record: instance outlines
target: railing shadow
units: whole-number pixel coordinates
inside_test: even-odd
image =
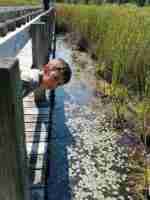
[[[55,103],[53,108],[53,112],[49,112],[53,116],[49,116],[51,123],[50,125],[46,120],[46,118],[42,118],[43,112],[40,104],[39,103],[38,111],[37,122],[35,128],[30,159],[29,161],[30,165],[34,168],[36,167],[37,157],[40,142],[41,134],[43,134],[43,129],[47,131],[50,135],[49,134],[48,148],[49,149],[45,148],[45,154],[44,158],[50,160],[46,164],[46,173],[43,169],[42,182],[36,182],[35,186],[39,186],[46,184],[47,186],[45,190],[46,194],[44,194],[45,199],[52,200],[71,200],[71,191],[69,181],[69,167],[67,151],[67,147],[71,145],[74,141],[70,132],[68,128],[65,123],[66,119],[65,120],[64,101],[64,92],[63,88],[58,88],[55,93]],[[32,183],[33,183],[36,174],[32,171],[30,178]],[[38,199],[37,196],[44,196],[36,193],[35,198]],[[44,105],[50,104],[49,102],[45,102]],[[45,172],[47,177],[44,177]],[[34,194],[33,197],[34,200]]]
[[[66,121],[65,117],[64,102],[64,90],[62,87],[55,90],[55,104],[54,108],[52,121],[53,121],[52,125],[51,140],[50,164],[48,182],[48,199],[51,200],[71,200],[71,190],[69,180],[69,166],[67,148],[74,143],[74,140],[68,128],[65,123]]]
[[[43,199],[44,195],[44,188],[45,178],[44,173],[45,175],[45,163],[44,159],[45,155],[47,142],[48,126],[49,121],[48,123],[49,112],[48,108],[49,102],[47,101],[42,101],[42,102],[36,105],[37,111],[37,117],[35,126],[35,130],[33,132],[32,146],[31,149],[29,163],[29,168],[30,166],[29,173],[30,183],[32,186],[32,199],[35,200]],[[39,160],[40,157],[40,162]],[[38,160],[38,165],[37,163]]]

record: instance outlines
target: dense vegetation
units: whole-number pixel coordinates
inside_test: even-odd
[[[0,0],[0,6],[4,6],[5,5],[9,6],[14,5],[36,5],[40,3],[40,0]]]
[[[150,127],[150,60],[150,8],[148,7],[141,8],[134,5],[127,5],[119,6],[115,4],[109,5],[105,4],[100,6],[92,5],[68,5],[62,4],[58,9],[58,19],[59,27],[64,27],[67,31],[74,32],[75,37],[80,41],[78,43],[81,49],[89,52],[97,61],[97,74],[105,79],[109,84],[109,88],[105,88],[104,92],[111,96],[112,100],[115,119],[119,122],[123,120],[129,107],[133,112],[135,114],[133,118],[138,122],[137,131],[145,144],[146,150],[149,145]]]
[[[67,3],[82,4],[95,4],[100,5],[104,3],[113,3],[117,4],[116,3],[120,5],[123,4],[129,3],[133,4],[137,4],[137,5],[142,7],[146,5],[149,5],[150,3],[150,1],[148,0],[57,0],[57,2],[62,3]]]
[[[113,86],[118,88],[118,93],[122,93],[123,85],[126,89],[126,93],[124,90],[123,94],[133,95],[139,97],[141,101],[149,98],[150,92],[150,55],[149,57],[150,49],[150,20],[149,15],[150,9],[149,7],[142,9],[135,6],[129,6],[105,5],[97,7],[98,6],[86,6],[82,5],[78,6],[68,5],[70,6],[64,5],[58,11],[60,18],[58,21],[70,31],[75,31],[78,37],[82,38],[82,42],[90,53],[96,58],[98,62],[97,69],[97,73],[104,76]],[[115,88],[115,93],[117,91]]]

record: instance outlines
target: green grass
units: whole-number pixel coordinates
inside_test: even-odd
[[[8,6],[23,5],[36,5],[40,4],[40,0],[0,0],[0,6]]]
[[[104,5],[100,6],[92,5],[88,6],[84,5],[62,5],[58,7],[58,21],[60,24],[64,24],[68,26],[69,30],[76,32],[79,36],[84,38],[88,43],[88,51],[92,54],[94,54],[98,61],[99,66],[97,70],[103,74],[108,71],[112,71],[112,77],[115,84],[125,83],[127,87],[135,91],[141,96],[150,93],[150,87],[145,86],[150,82],[150,24],[150,7],[139,8],[135,5],[124,5],[120,6],[116,5]]]

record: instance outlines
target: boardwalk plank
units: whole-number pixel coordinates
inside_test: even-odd
[[[32,198],[34,200],[40,199],[44,199],[44,189],[36,188],[37,187],[33,188],[31,192]]]
[[[40,132],[47,132],[48,130],[48,128],[49,124],[47,123],[40,122],[38,123],[25,123],[25,131],[28,132],[28,131],[31,132],[29,131],[33,132],[33,133],[38,131],[38,132],[42,131]]]
[[[29,167],[31,170],[38,169],[42,169],[44,166],[44,155],[40,155],[42,154],[36,156],[32,156],[31,154],[32,160],[30,158]]]
[[[47,108],[31,108],[33,109],[29,108],[25,108],[24,110],[24,114],[48,114],[49,113],[49,109]]]
[[[33,101],[25,101],[23,102],[24,108],[28,108],[37,107],[37,104]],[[39,107],[41,108],[42,107],[48,107],[48,102],[47,102],[43,101],[45,102],[40,103]]]
[[[38,132],[35,133],[29,132],[27,133],[26,134],[26,141],[27,143],[31,143],[36,142],[34,143],[39,142],[46,142],[48,137],[46,131],[45,133],[43,132],[44,133]],[[39,139],[40,137],[40,141]]]
[[[28,122],[33,123],[40,123],[40,122],[44,123],[48,123],[49,122],[48,115],[24,115],[24,122],[26,123],[30,123]]]
[[[39,143],[35,143],[31,144],[33,143],[28,143],[27,146],[27,154],[30,155],[31,153],[36,154],[44,154],[46,150],[47,144],[45,142],[41,142]]]

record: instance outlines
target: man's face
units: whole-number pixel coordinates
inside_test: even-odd
[[[58,86],[61,85],[62,81],[61,80],[61,74],[59,70],[57,69],[61,64],[62,63],[58,60],[56,59],[54,59],[50,61],[49,62],[48,64],[44,66],[44,70],[42,82],[43,87],[47,89],[54,89]]]

